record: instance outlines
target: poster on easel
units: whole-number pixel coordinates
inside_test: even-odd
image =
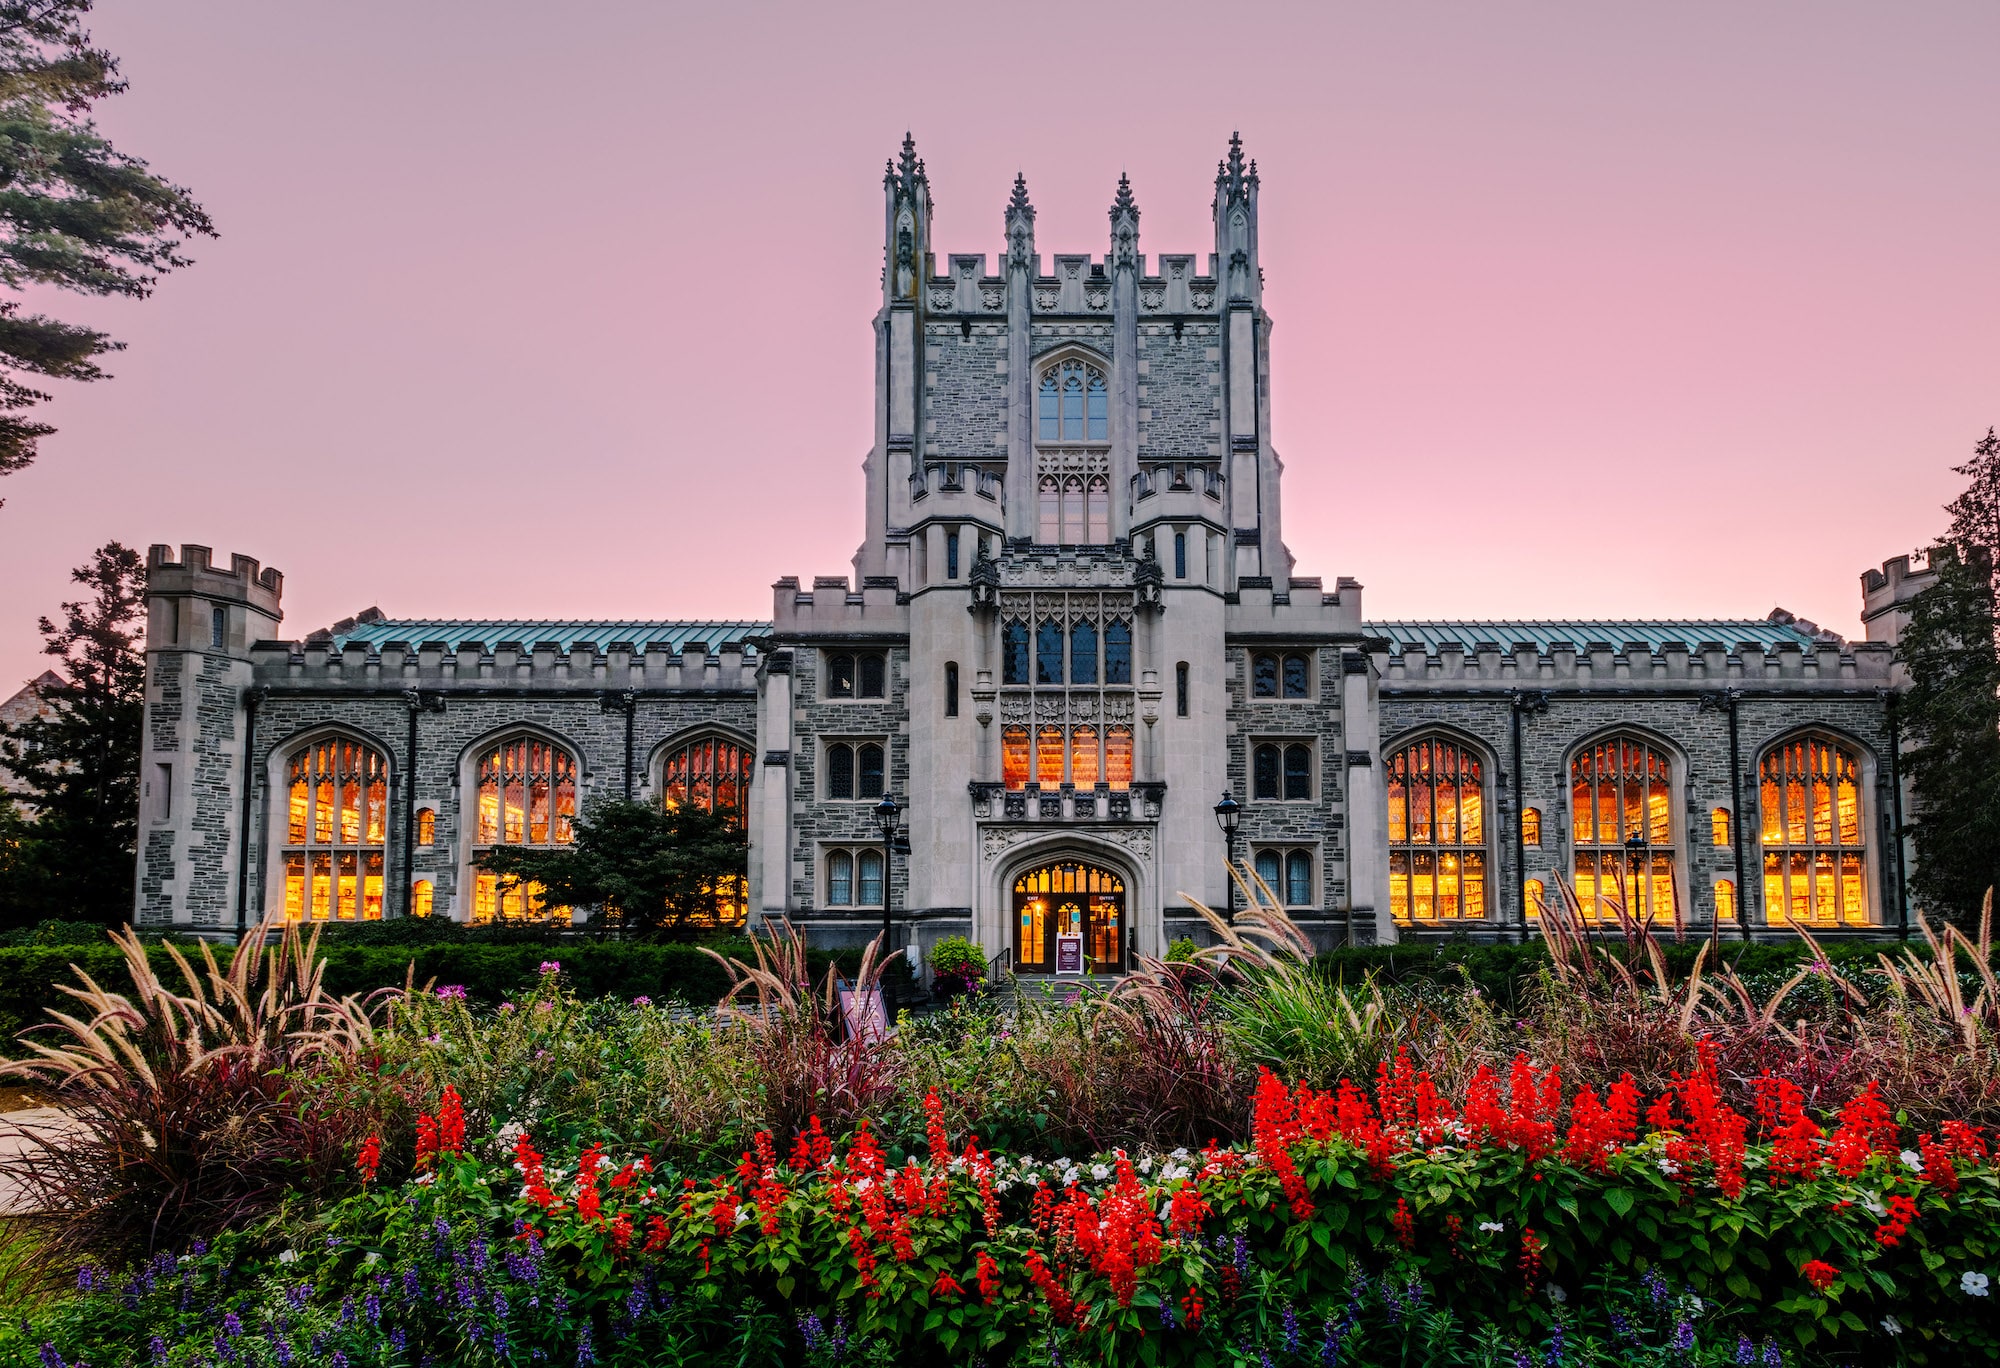
[[[1083,936],[1079,933],[1061,933],[1056,936],[1055,974],[1059,975],[1082,976],[1084,972],[1083,953]]]

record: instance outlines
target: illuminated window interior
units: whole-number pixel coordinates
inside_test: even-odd
[[[1731,843],[1730,811],[1726,808],[1718,807],[1711,810],[1711,844],[1716,847],[1728,847]]]
[[[422,807],[416,810],[416,843],[427,847],[435,844],[435,831],[436,813],[431,807]]]
[[[360,742],[333,737],[295,751],[288,764],[286,840],[283,852],[285,916],[291,920],[378,920],[383,916],[387,802],[387,763],[382,753]]]
[[[1529,915],[1533,917],[1540,917],[1543,908],[1545,897],[1545,885],[1542,879],[1529,879],[1525,881],[1524,887]]]
[[[1734,921],[1737,916],[1737,907],[1735,885],[1731,880],[1718,880],[1714,885],[1715,917],[1721,921]]]
[[[1760,765],[1760,842],[1763,854],[1765,916],[1768,923],[1815,926],[1868,925],[1869,913],[1858,760],[1855,752],[1825,737],[1802,737],[1768,751]]]
[[[1445,738],[1424,738],[1397,750],[1386,762],[1387,821],[1390,856],[1390,903],[1393,917],[1402,924],[1486,918],[1488,914],[1484,771],[1482,758],[1470,748]]]
[[[1111,870],[1075,861],[1064,861],[1024,873],[1015,881],[1012,898],[1015,921],[1015,968],[1022,973],[1048,973],[1054,969],[1059,936],[1074,935],[1081,937],[1086,972],[1117,972],[1124,964],[1126,890],[1121,878]]]
[[[433,881],[426,879],[419,879],[412,883],[411,916],[428,917],[434,914],[434,894]]]
[[[1003,729],[1002,738],[1002,762],[1004,786],[1010,790],[1021,790],[1029,781],[1029,748],[1027,727],[1011,726]]]
[[[475,859],[486,850],[501,845],[549,849],[572,843],[578,796],[576,759],[565,750],[540,738],[525,735],[492,746],[480,756],[476,769],[477,814]],[[572,908],[544,906],[538,885],[524,883],[502,890],[500,876],[475,868],[472,880],[472,919],[477,922],[506,921],[572,921]]]
[[[1620,910],[1637,919],[1673,924],[1678,903],[1672,823],[1672,765],[1666,753],[1638,736],[1615,736],[1594,743],[1576,756],[1571,765],[1573,841],[1576,853],[1575,884],[1584,917],[1591,921],[1613,919]]]
[[[1521,821],[1521,832],[1523,845],[1531,847],[1538,847],[1542,844],[1541,813],[1538,808],[1527,807],[1522,810]]]

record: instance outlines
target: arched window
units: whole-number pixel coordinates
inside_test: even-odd
[[[418,917],[428,917],[434,914],[434,883],[428,879],[420,879],[412,882],[411,915]]]
[[[1420,738],[1387,758],[1387,822],[1390,853],[1390,898],[1392,915],[1399,923],[1486,918],[1487,837],[1484,827],[1485,792],[1483,760],[1475,750],[1449,738]]]
[[[1065,741],[1062,729],[1054,726],[1044,726],[1037,733],[1035,781],[1045,790],[1053,789],[1061,783],[1064,777]]]
[[[1077,726],[1071,730],[1070,781],[1079,789],[1093,787],[1098,781],[1099,764],[1098,735],[1093,726]]]
[[[1284,799],[1289,800],[1309,800],[1312,796],[1312,751],[1310,745],[1295,743],[1284,747]]]
[[[1770,924],[1867,925],[1869,914],[1859,761],[1855,751],[1828,738],[1814,736],[1794,738],[1767,752],[1760,765],[1760,841],[1763,851],[1765,916]]]
[[[1256,698],[1274,698],[1278,696],[1278,659],[1275,655],[1259,654],[1252,658],[1252,696]]]
[[[387,763],[382,753],[358,741],[331,737],[296,750],[288,762],[287,829],[283,853],[285,914],[289,920],[377,920],[383,915],[387,801]]]
[[[1255,870],[1258,877],[1278,896],[1283,897],[1282,855],[1276,850],[1259,850],[1255,858]]]
[[[1285,898],[1288,906],[1306,906],[1317,902],[1312,896],[1311,857],[1306,851],[1296,850],[1289,853],[1286,858],[1286,869]]]
[[[427,806],[418,808],[416,812],[416,827],[415,838],[418,845],[429,847],[435,843],[435,825],[436,815],[433,809]]]
[[[1088,540],[1085,523],[1085,482],[1079,477],[1072,476],[1064,479],[1061,486],[1061,542],[1068,544],[1084,543]]]
[[[1715,916],[1718,921],[1734,921],[1737,916],[1735,886],[1732,881],[1726,879],[1716,881],[1714,888]]]
[[[841,653],[829,656],[826,697],[846,699],[851,698],[880,699],[885,697],[885,659],[879,654],[852,655]]]
[[[886,697],[886,662],[881,655],[866,655],[858,658],[858,696],[865,699],[880,699]]]
[[[880,799],[884,790],[884,750],[880,744],[838,742],[827,747],[827,797],[835,800]]]
[[[858,877],[857,904],[863,906],[880,906],[883,901],[883,865],[881,852],[874,850],[863,850],[856,859]]]
[[[853,902],[853,856],[846,851],[835,851],[828,856],[827,903],[831,906],[850,906]]]
[[[1097,683],[1098,650],[1097,631],[1094,623],[1086,618],[1080,618],[1072,625],[1070,645],[1070,681],[1075,684],[1093,684]]]
[[[1102,476],[1094,476],[1088,481],[1085,492],[1085,505],[1086,519],[1083,540],[1092,545],[1104,545],[1110,543],[1108,481]]]
[[[1539,917],[1545,905],[1545,883],[1540,879],[1527,879],[1524,884],[1528,912],[1531,917]]]
[[[477,856],[498,845],[556,848],[572,842],[578,795],[576,759],[561,747],[535,736],[510,738],[483,751],[476,765],[476,814],[472,916],[475,921],[546,919],[570,920],[571,908],[545,908],[534,885],[523,884],[502,892],[498,875],[476,869]]]
[[[1260,799],[1277,800],[1281,792],[1281,753],[1278,745],[1267,744],[1256,747],[1253,753],[1253,797]]]
[[[827,696],[831,698],[851,698],[855,696],[855,678],[854,657],[846,654],[836,654],[828,658]]]
[[[1038,441],[1108,441],[1108,391],[1102,374],[1094,368],[1072,361],[1050,369],[1042,378],[1037,401]]]
[[[1003,729],[1002,738],[1002,761],[1004,786],[1009,790],[1021,790],[1029,780],[1029,748],[1027,727],[1010,726]]]
[[[855,796],[853,747],[845,744],[836,744],[827,749],[827,794],[830,799],[850,799]]]
[[[1538,847],[1542,844],[1542,815],[1537,807],[1525,807],[1521,814],[1521,833],[1523,846]]]
[[[671,808],[691,801],[697,808],[733,813],[738,826],[744,822],[749,798],[748,789],[753,771],[752,754],[748,748],[722,738],[710,737],[696,740],[668,751],[663,758],[661,792],[665,803]]]
[[[1310,697],[1310,658],[1303,654],[1257,654],[1252,658],[1251,667],[1252,697],[1260,699],[1306,699]]]
[[[1714,847],[1728,847],[1731,843],[1731,814],[1727,808],[1717,807],[1711,810],[1711,842]]]
[[[1637,736],[1614,736],[1594,743],[1575,756],[1571,764],[1572,824],[1576,857],[1575,885],[1584,916],[1591,920],[1610,919],[1620,907],[1631,917],[1673,923],[1678,905],[1672,820],[1672,764],[1665,751]]]
[[[1029,629],[1021,620],[1009,620],[1002,631],[1002,683],[1009,685],[1027,685],[1030,681]]]
[[[1106,751],[1105,777],[1110,789],[1122,791],[1130,789],[1133,761],[1133,735],[1130,726],[1114,725],[1107,730],[1105,743]]]
[[[1054,475],[1044,475],[1039,482],[1039,541],[1045,545],[1054,545],[1062,542],[1061,502],[1060,483]]]
[[[1187,541],[1186,534],[1182,532],[1175,532],[1173,541],[1174,571],[1175,579],[1187,579]]]
[[[1105,627],[1104,642],[1105,683],[1109,685],[1128,685],[1132,683],[1132,646],[1130,625],[1122,619],[1114,619]]]
[[[1036,682],[1041,685],[1061,685],[1064,680],[1063,666],[1064,634],[1061,624],[1053,619],[1046,619],[1039,625],[1036,635]]]
[[[1289,655],[1284,658],[1282,666],[1282,696],[1288,699],[1304,699],[1309,697],[1309,684],[1307,658],[1302,655]]]

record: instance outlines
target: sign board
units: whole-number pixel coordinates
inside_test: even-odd
[[[1080,976],[1084,973],[1083,958],[1083,936],[1079,933],[1059,933],[1056,938],[1055,974],[1060,975],[1071,975]]]

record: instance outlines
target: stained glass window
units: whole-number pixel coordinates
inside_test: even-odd
[[[1064,681],[1063,665],[1064,633],[1061,624],[1053,619],[1046,619],[1039,625],[1036,635],[1036,661],[1037,683],[1043,685],[1061,685]]]
[[[1131,784],[1133,763],[1133,732],[1129,726],[1113,725],[1106,731],[1106,752],[1105,779],[1112,790],[1128,790]]]
[[[1045,791],[1052,790],[1064,780],[1065,740],[1062,728],[1047,726],[1040,729],[1037,735],[1035,780]]]
[[[1098,670],[1098,644],[1095,624],[1086,618],[1080,618],[1072,625],[1070,645],[1070,682],[1077,684],[1096,684]]]
[[[670,808],[688,802],[705,809],[735,813],[740,826],[749,800],[748,790],[753,770],[751,750],[721,737],[705,737],[673,748],[663,756],[661,794]]]
[[[1675,922],[1679,908],[1672,812],[1672,765],[1667,753],[1643,738],[1627,735],[1604,738],[1581,751],[1571,762],[1573,844],[1576,852],[1575,885],[1585,919],[1610,920],[1620,913],[1663,924]]]
[[[285,915],[291,920],[377,920],[383,916],[388,791],[386,758],[362,742],[330,737],[294,752],[288,764],[286,841],[283,853]]]
[[[1486,798],[1482,757],[1474,749],[1449,738],[1434,737],[1417,740],[1386,758],[1386,775],[1391,913],[1399,923],[1486,918],[1487,858],[1484,813]]]
[[[1009,620],[1002,633],[1003,685],[1025,685],[1029,683],[1030,658],[1028,626],[1023,621]]]
[[[1010,790],[1021,790],[1029,781],[1029,748],[1027,727],[1011,726],[1003,729],[1002,738],[1002,767],[1005,787]]]
[[[476,768],[476,812],[472,915],[474,921],[572,920],[572,908],[544,906],[538,886],[524,882],[503,890],[500,876],[476,868],[477,856],[499,845],[553,848],[571,844],[578,797],[577,763],[565,749],[538,737],[524,736],[503,741],[482,752]]]
[[[1812,736],[1792,739],[1766,753],[1760,765],[1760,841],[1763,852],[1765,917],[1769,924],[1867,926],[1870,917],[1859,764],[1856,752],[1830,739]]]
[[[1090,726],[1077,726],[1071,730],[1071,782],[1079,789],[1093,787],[1098,781],[1099,758],[1097,730]]]

